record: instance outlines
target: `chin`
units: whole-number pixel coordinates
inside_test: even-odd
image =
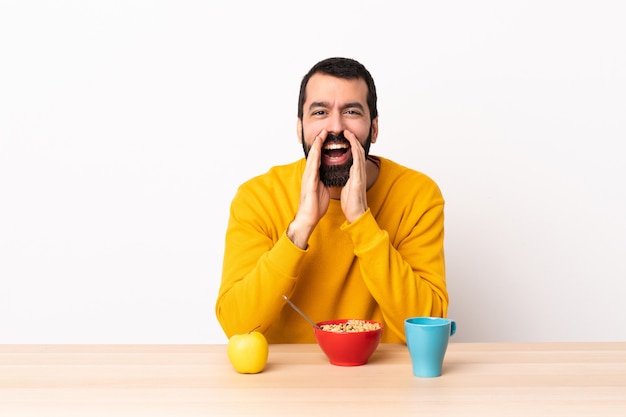
[[[328,165],[324,165],[320,166],[320,179],[325,186],[330,187],[341,187],[345,186],[349,178],[349,175],[351,163],[350,164],[338,165],[340,166],[334,165],[330,166]]]
[[[346,185],[348,178],[338,178],[340,179],[334,178],[321,178],[322,183],[326,186],[329,187],[343,187]]]

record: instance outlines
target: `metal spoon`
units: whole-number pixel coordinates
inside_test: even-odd
[[[286,295],[281,296],[288,302],[290,306],[304,318],[313,325],[316,329],[321,330],[320,326],[319,326],[310,318],[297,307]]]

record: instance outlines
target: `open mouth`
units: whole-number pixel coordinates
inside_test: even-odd
[[[332,157],[339,157],[348,152],[349,148],[349,144],[333,142],[334,143],[328,143],[323,146],[323,152],[325,156]]]
[[[324,143],[322,150],[323,163],[330,165],[333,165],[345,163],[350,157],[350,144],[347,140],[343,140],[338,138],[332,138]]]

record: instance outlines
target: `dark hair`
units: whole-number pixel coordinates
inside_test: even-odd
[[[306,88],[310,79],[314,74],[319,73],[345,79],[363,79],[368,87],[367,104],[370,110],[370,120],[374,120],[378,116],[377,107],[377,95],[374,81],[369,71],[362,64],[355,60],[348,58],[335,57],[323,60],[314,65],[303,78],[301,83],[298,104],[298,117],[301,121],[303,117],[303,107],[306,100]]]

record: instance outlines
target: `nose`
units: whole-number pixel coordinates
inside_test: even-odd
[[[328,118],[328,122],[327,131],[336,135],[338,135],[343,132],[345,128],[343,122],[342,118],[340,113],[334,113]]]

